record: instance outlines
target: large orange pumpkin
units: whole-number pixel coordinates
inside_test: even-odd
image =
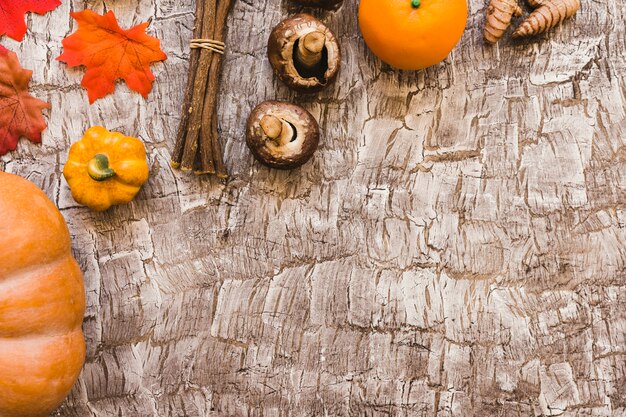
[[[466,0],[361,0],[359,6],[359,25],[366,44],[380,59],[394,67],[406,70],[420,70],[436,64],[445,59],[460,39],[464,31],[468,14]]]
[[[81,327],[85,304],[82,274],[70,251],[70,236],[63,218],[55,206],[37,186],[15,175],[0,172],[0,417],[33,417],[46,416],[60,405],[71,389],[81,370],[85,355],[85,343]]]

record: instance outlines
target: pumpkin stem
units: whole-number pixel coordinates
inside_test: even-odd
[[[419,8],[421,5],[421,0],[412,0],[411,4],[413,8]]]
[[[116,173],[113,169],[109,167],[109,160],[107,156],[103,154],[97,154],[87,163],[87,170],[89,175],[93,180],[98,181],[103,181],[108,179],[116,175]]]

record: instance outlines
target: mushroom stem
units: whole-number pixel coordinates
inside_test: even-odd
[[[260,122],[261,128],[266,135],[278,146],[282,146],[290,142],[293,135],[292,127],[286,122],[270,114],[263,116]]]
[[[322,58],[322,52],[324,48],[326,40],[326,36],[323,32],[315,31],[307,34],[300,39],[297,50],[297,57],[301,64],[308,68],[312,68],[320,62]]]

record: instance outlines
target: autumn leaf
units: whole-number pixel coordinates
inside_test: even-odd
[[[72,67],[83,65],[88,67],[81,84],[87,89],[90,103],[113,92],[115,88],[115,80],[120,79],[125,80],[129,88],[141,94],[146,98],[152,88],[152,84],[155,78],[150,69],[150,63],[166,60],[166,55],[161,51],[159,40],[146,34],[147,22],[126,30],[122,29],[118,24],[114,14],[111,10],[103,16],[89,10],[70,14],[78,23],[78,31],[63,40],[64,53],[56,59],[66,63]]]
[[[39,14],[43,14],[53,10],[61,4],[60,0],[0,0],[0,36],[5,34],[18,41],[22,40],[26,32],[25,13],[30,12],[34,12]]]
[[[49,104],[31,96],[28,91],[29,84],[33,71],[23,69],[20,65],[16,54],[8,50],[0,45],[0,156],[16,148],[19,138],[23,136],[36,143],[41,143],[41,133],[47,126],[42,114],[42,110],[51,106]]]

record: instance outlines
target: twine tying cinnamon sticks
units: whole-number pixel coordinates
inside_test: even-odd
[[[198,49],[200,48],[207,49],[220,54],[223,54],[225,49],[225,44],[222,42],[210,39],[192,39],[190,42],[190,49]]]
[[[227,173],[223,160],[222,149],[218,135],[217,110],[217,99],[221,61],[225,46],[223,41],[227,16],[234,0],[196,0],[196,23],[190,45],[191,49],[188,79],[179,128],[171,159],[172,167],[187,171],[193,171],[196,175],[215,174],[221,178],[227,178]]]

